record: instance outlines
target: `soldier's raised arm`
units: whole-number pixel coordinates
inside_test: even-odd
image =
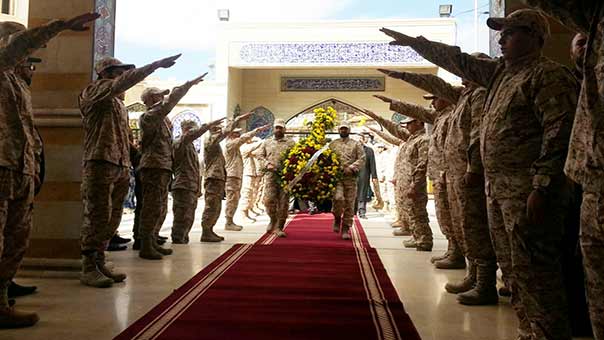
[[[440,113],[433,109],[428,109],[421,106],[388,98],[383,96],[375,95],[375,97],[380,99],[386,102],[390,103],[390,110],[397,112],[404,115],[418,120],[432,125]]]
[[[590,15],[596,12],[596,8],[598,1],[588,0],[571,1],[565,0],[524,0],[528,6],[537,8],[556,18],[562,23],[574,31],[586,34],[589,33],[591,24]]]
[[[399,79],[425,91],[433,94],[452,103],[456,103],[461,95],[464,88],[458,86],[454,86],[448,83],[439,77],[431,74],[426,74],[407,72],[401,72],[384,69],[379,69],[377,70],[395,79]]]
[[[225,119],[226,118],[223,118],[216,120],[206,124],[201,124],[203,125],[199,127],[190,131],[183,135],[182,139],[184,144],[189,143],[191,143],[200,137],[209,130],[213,127],[221,124]]]
[[[114,96],[120,95],[143,80],[158,69],[161,68],[169,68],[173,66],[181,54],[176,55],[161,59],[139,68],[134,68],[127,71],[115,79],[113,81],[111,87],[111,95]]]
[[[23,25],[13,22],[7,22],[3,23],[3,29],[9,30],[11,35],[5,43],[3,48],[0,48],[0,71],[11,69],[20,63],[27,57],[43,46],[54,37],[61,32],[66,30],[79,31],[85,31],[89,29],[88,24],[101,16],[97,13],[86,13],[67,20],[54,20],[44,25],[29,29],[25,29]]]
[[[159,105],[158,105],[150,110],[148,112],[154,115],[159,115],[163,117],[167,116],[172,110],[188,92],[190,88],[202,82],[207,73],[204,74],[192,80],[186,82],[180,86],[174,87],[166,99]]]
[[[397,138],[386,132],[367,126],[366,127],[366,128],[377,135],[382,139],[388,143],[397,146],[401,145],[404,141],[404,140]]]
[[[452,73],[460,77],[471,81],[482,86],[487,87],[498,65],[497,60],[482,59],[462,52],[459,47],[431,41],[421,36],[416,38],[382,27],[381,31],[394,39],[390,44],[392,45],[409,46],[419,53],[422,57]]]
[[[404,141],[408,139],[410,135],[409,132],[398,124],[388,119],[386,119],[375,113],[368,110],[360,112],[363,114],[375,120],[382,126],[391,134],[395,137],[400,139]]]
[[[238,138],[234,141],[234,146],[239,147],[253,139],[253,137],[254,137],[261,132],[268,130],[271,126],[271,124],[266,124],[268,125],[261,126],[253,130],[243,134]]]

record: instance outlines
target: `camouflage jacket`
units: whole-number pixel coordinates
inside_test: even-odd
[[[468,169],[469,158],[478,159],[478,163],[476,167],[481,167],[479,149],[469,150],[471,136],[479,134],[480,123],[483,113],[484,100],[486,89],[480,87],[476,89],[456,86],[451,85],[439,77],[429,74],[420,74],[403,72],[402,80],[448,101],[455,104],[455,108],[451,114],[446,135],[444,150],[444,157],[447,167],[447,176],[459,177],[463,176]],[[472,132],[474,127],[474,135]],[[483,173],[481,169],[479,173]]]
[[[426,135],[425,130],[422,129],[411,136],[405,144],[401,148],[402,155],[401,174],[396,181],[402,181],[401,185],[406,188],[407,191],[411,191],[415,193],[425,192],[427,184],[426,182],[428,162],[428,157],[429,137]]]
[[[244,167],[243,157],[241,151],[241,147],[248,142],[256,135],[256,131],[251,131],[242,135],[238,138],[228,138],[226,144],[226,169],[227,177],[232,177],[241,179],[243,175]]]
[[[576,182],[582,184],[585,190],[594,191],[600,191],[604,189],[604,50],[604,2],[587,0],[573,1],[549,0],[527,0],[528,4],[540,8],[558,19],[573,30],[589,35],[582,73],[583,77],[580,96],[575,118],[568,155],[565,166],[565,173]]]
[[[150,75],[155,69],[149,65],[140,68],[129,70],[116,79],[98,79],[86,87],[79,96],[79,107],[83,118],[84,140],[84,161],[95,160],[101,160],[122,166],[130,166],[129,155],[129,140],[128,133],[129,129],[128,116],[124,103],[118,96]]]
[[[487,179],[487,192],[492,192],[495,196],[508,197],[529,191],[542,183],[545,177],[561,176],[568,149],[568,145],[577,101],[577,82],[570,70],[540,55],[529,55],[512,63],[506,63],[501,60],[490,60],[480,59],[461,52],[459,48],[435,42],[419,37],[412,46],[423,56],[430,61],[459,76],[487,88],[484,117],[481,125],[480,146],[482,161]]]
[[[185,138],[181,137],[173,144],[173,156],[174,154],[173,164],[174,180],[172,184],[172,189],[182,189],[192,191],[199,194],[201,189],[201,179],[199,157],[193,143]]]
[[[176,87],[172,90],[169,96],[162,101],[148,108],[146,112],[142,114],[139,120],[141,129],[141,148],[142,156],[139,168],[157,168],[161,169],[172,170],[173,153],[172,148],[173,141],[171,125],[170,121],[166,118],[172,110],[185,95],[191,87],[191,83],[187,83],[181,86]]]
[[[348,167],[352,168],[355,172],[353,174],[345,177],[352,178],[357,177],[358,173],[365,163],[366,155],[361,143],[348,137],[349,138],[339,138],[330,143],[330,149],[334,151],[338,157],[339,164],[342,171]]]
[[[391,104],[390,109],[423,122],[434,125],[430,137],[428,156],[428,176],[434,180],[442,180],[447,170],[447,165],[445,159],[445,145],[450,118],[454,107],[451,105],[441,111],[437,111],[432,109],[427,109],[417,105],[396,101]]]
[[[18,172],[32,176],[36,175],[36,159],[34,148],[40,142],[34,128],[30,88],[22,79],[15,74],[14,69],[21,61],[41,47],[65,28],[64,21],[54,21],[48,24],[12,35],[7,43],[0,47],[0,166]]]
[[[220,144],[228,135],[233,130],[234,126],[233,122],[230,120],[226,127],[220,132],[210,134],[204,141],[204,177],[213,179],[226,180],[226,163],[222,148]]]
[[[259,151],[259,158],[264,159],[264,163],[262,169],[266,171],[266,167],[270,164],[276,168],[274,169],[279,169],[285,152],[295,144],[294,141],[286,137],[279,139],[275,139],[274,137],[264,141]]]

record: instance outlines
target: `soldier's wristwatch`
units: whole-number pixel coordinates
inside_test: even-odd
[[[533,176],[533,179],[532,184],[534,189],[539,191],[546,192],[551,182],[551,180],[550,176],[546,175],[540,175],[538,174]]]

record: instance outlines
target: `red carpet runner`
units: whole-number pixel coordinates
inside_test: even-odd
[[[179,339],[347,339],[404,339],[415,340],[420,338],[404,308],[375,250],[370,248],[359,222],[353,230],[353,241],[343,241],[331,229],[331,214],[318,215],[297,215],[287,226],[288,239],[278,239],[266,234],[254,245],[236,245],[203,270],[114,339]]]

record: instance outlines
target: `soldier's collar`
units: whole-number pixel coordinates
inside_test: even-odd
[[[504,60],[506,70],[516,70],[520,69],[537,62],[541,59],[542,55],[542,51],[538,50],[533,53],[526,55],[515,60],[511,61]]]

